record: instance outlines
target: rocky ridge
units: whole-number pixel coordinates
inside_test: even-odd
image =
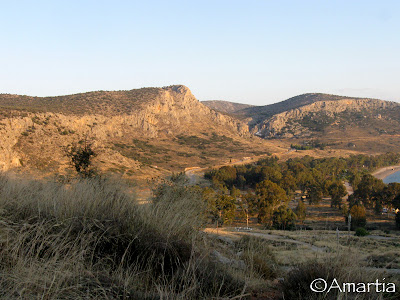
[[[5,170],[19,166],[28,165],[39,168],[49,167],[58,171],[66,167],[67,162],[63,148],[67,145],[73,143],[85,137],[89,137],[94,142],[100,153],[98,160],[109,161],[132,168],[136,168],[138,164],[134,159],[128,158],[113,150],[113,143],[123,141],[130,145],[133,138],[141,138],[155,140],[164,138],[171,139],[180,134],[191,135],[197,134],[201,131],[206,132],[218,131],[231,136],[245,136],[250,134],[246,124],[208,108],[198,101],[187,87],[179,85],[155,89],[151,88],[147,96],[140,99],[125,97],[129,93],[119,92],[95,92],[76,95],[57,97],[54,103],[45,98],[9,95],[0,95],[0,111],[2,116],[0,120],[0,169]],[[85,95],[92,97],[90,102],[93,107],[91,112],[85,101]],[[130,93],[135,96],[135,91]]]
[[[310,130],[300,122],[306,117],[311,119],[318,114],[318,118],[325,117],[328,123],[323,125],[337,125],[340,121],[338,116],[342,113],[353,113],[358,112],[375,113],[376,118],[383,118],[378,112],[383,112],[400,106],[400,104],[394,102],[370,99],[352,99],[346,98],[346,99],[331,101],[319,101],[280,113],[276,114],[271,117],[264,120],[256,126],[257,130],[256,135],[266,138],[279,136],[282,137],[304,136],[310,134]]]

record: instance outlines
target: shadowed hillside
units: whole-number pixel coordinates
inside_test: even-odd
[[[245,104],[238,103],[220,100],[211,100],[207,101],[202,101],[201,103],[209,107],[210,108],[223,113],[229,114],[233,114],[244,109],[254,107],[253,105]]]

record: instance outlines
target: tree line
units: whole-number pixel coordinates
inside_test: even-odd
[[[381,213],[383,207],[400,208],[400,184],[393,184],[385,185],[381,180],[377,179],[370,174],[375,169],[386,166],[398,164],[400,160],[400,155],[396,153],[389,153],[375,156],[359,155],[353,155],[346,157],[315,158],[308,156],[290,159],[280,163],[278,158],[274,156],[262,159],[252,164],[232,166],[224,166],[218,169],[209,170],[204,176],[212,182],[212,187],[204,189],[204,196],[208,203],[209,215],[213,221],[221,223],[231,223],[238,215],[248,220],[250,215],[256,215],[258,222],[267,226],[278,228],[293,228],[295,220],[305,220],[305,207],[303,201],[307,201],[310,205],[317,204],[325,197],[331,197],[331,206],[340,209],[346,217],[350,212],[354,217],[352,223],[362,225],[365,218],[365,209],[374,209],[377,214]],[[296,190],[300,190],[302,195],[297,208],[294,212],[288,208],[288,203],[293,197]],[[348,182],[353,188],[354,194],[350,196],[347,203],[343,203],[342,198],[348,193],[343,182]]]

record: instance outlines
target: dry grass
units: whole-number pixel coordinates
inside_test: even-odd
[[[66,184],[30,180],[2,174],[0,180],[0,299],[29,299],[33,298],[50,299],[195,299],[238,295],[243,292],[244,283],[243,279],[232,276],[227,268],[209,259],[207,249],[202,246],[202,239],[198,230],[202,223],[201,214],[201,199],[193,189],[178,184],[164,185],[159,190],[153,204],[137,205],[134,196],[124,193],[125,188],[119,183],[104,179],[74,180]]]
[[[378,278],[383,281],[378,274],[371,272],[366,272],[362,265],[360,265],[358,260],[353,255],[349,255],[343,252],[323,259],[318,257],[296,266],[290,271],[284,280],[282,290],[285,299],[301,300],[320,299],[383,299],[383,295],[375,292],[365,293],[342,293],[337,289],[333,289],[328,293],[315,293],[310,288],[310,284],[316,279],[321,278],[328,282],[328,287],[335,278],[339,284],[346,283],[363,283],[374,282]]]

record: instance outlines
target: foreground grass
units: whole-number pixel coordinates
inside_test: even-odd
[[[120,183],[102,179],[73,180],[67,183],[42,182],[0,175],[0,299],[117,299],[189,299],[219,297],[232,297],[243,293],[245,282],[231,274],[227,268],[210,259],[198,230],[202,223],[202,200],[196,192],[183,186],[170,186],[165,184],[161,187],[155,200],[149,205],[137,205],[133,196],[125,193]]]

